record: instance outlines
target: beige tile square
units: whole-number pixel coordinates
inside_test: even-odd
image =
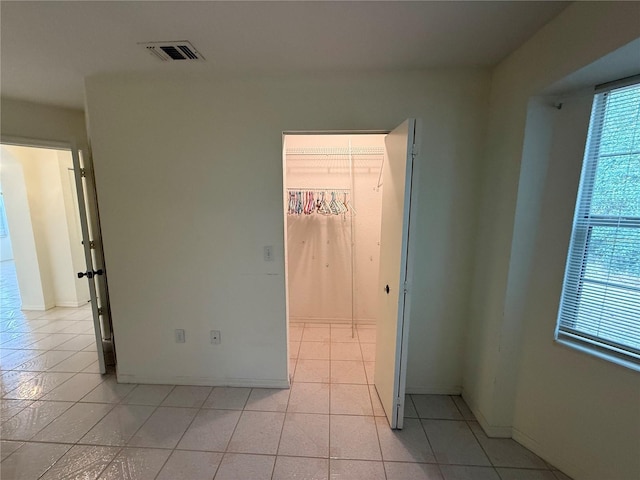
[[[373,415],[373,411],[368,386],[364,385],[338,384],[331,384],[330,391],[330,414],[361,415]]]
[[[376,326],[358,326],[358,335],[360,343],[367,343],[376,344]]]
[[[349,360],[362,361],[362,356],[361,352],[360,345],[356,343],[331,343],[331,360]]]
[[[235,431],[228,446],[228,451],[238,453],[271,454],[276,454],[284,420],[286,414],[277,412],[244,411],[241,416]]]
[[[383,460],[388,461],[431,463],[435,463],[435,458],[421,424],[418,419],[404,419],[403,430],[392,430],[389,425],[386,418],[382,417],[377,417],[376,422]]]
[[[330,466],[331,480],[386,480],[386,477],[383,463],[375,461],[347,460],[330,459]]]
[[[114,406],[110,404],[102,404],[76,403],[37,434],[32,441],[36,441],[62,443],[76,443],[108,413]]]
[[[171,455],[167,462],[160,472],[156,480],[176,480],[180,479],[197,480],[212,480],[224,455],[220,453],[189,451],[180,451],[176,450]]]
[[[330,356],[330,344],[322,342],[306,342],[301,342],[299,351],[298,355],[298,359],[329,360]]]
[[[331,360],[331,383],[365,384],[367,384],[367,381],[363,362],[359,361]]]
[[[4,460],[6,458],[14,452],[24,444],[24,442],[20,441],[0,440],[0,460]]]
[[[489,438],[484,432],[477,422],[469,422],[470,427],[485,452],[488,456],[494,467],[509,467],[539,469],[546,469],[547,465],[541,458],[512,439],[502,438]]]
[[[163,406],[176,407],[199,408],[201,407],[212,391],[212,387],[200,386],[176,386],[170,394],[164,400],[161,405]]]
[[[378,440],[374,417],[362,416],[330,415],[330,455],[332,459],[373,460],[381,460],[382,458]]]
[[[71,448],[71,445],[40,443],[25,443],[0,464],[0,478],[14,480],[31,480],[40,478],[51,466]]]
[[[90,392],[97,386],[105,380],[104,376],[98,374],[86,373],[79,373],[74,376],[42,397],[43,400],[62,401],[78,401]]]
[[[438,463],[447,464],[485,466],[490,466],[491,464],[465,421],[439,420],[422,420],[422,423]]]
[[[79,441],[84,444],[113,446],[124,445],[144,423],[151,415],[154,410],[154,406],[122,405],[117,405]]]
[[[405,399],[404,416],[406,418],[419,418],[411,397],[411,395],[405,395]]]
[[[245,410],[264,411],[269,411],[286,412],[290,393],[290,389],[279,389],[253,388],[246,404]]]
[[[366,362],[375,362],[376,358],[375,359],[376,353],[376,344],[370,343],[362,343],[360,344],[363,360]]]
[[[305,360],[299,359],[297,362],[296,369],[294,377],[294,381],[297,382],[329,383],[330,371],[330,362],[327,360]]]
[[[292,384],[288,407],[288,412],[301,413],[310,413],[329,414],[329,393],[330,391],[329,384],[323,383],[307,383],[297,382]]]
[[[418,463],[385,462],[385,468],[387,476],[387,480],[405,480],[409,479],[414,480],[442,480],[443,478],[437,465]]]
[[[0,421],[3,422],[14,416],[21,411],[33,402],[30,400],[20,400],[2,399],[0,402]]]
[[[79,401],[83,402],[110,403],[118,403],[124,399],[136,386],[136,384],[119,384],[114,376],[110,376],[96,387]]]
[[[305,326],[302,337],[302,342],[330,342],[331,335],[329,327],[311,326],[313,327]]]
[[[197,409],[178,407],[159,407],[127,443],[129,446],[163,448],[175,448],[192,421],[198,411]]]
[[[252,388],[230,387],[214,387],[211,393],[203,405],[203,408],[225,409],[234,410],[241,410],[244,408]]]
[[[289,342],[299,342],[302,340],[302,336],[304,328],[304,326],[300,326],[292,324],[290,324],[289,330],[289,334],[288,338]]]
[[[66,402],[35,401],[2,425],[2,440],[29,440],[41,430],[71,407],[74,403]]]
[[[195,418],[185,433],[178,445],[178,449],[224,452],[235,429],[240,417],[241,412],[236,410],[215,410],[204,409],[199,411]]]
[[[375,362],[370,362],[366,361],[365,360],[364,365],[367,381],[368,384],[374,384],[375,364]]]
[[[464,419],[470,421],[476,421],[475,417],[467,405],[464,399],[460,396],[451,396],[454,402],[458,408]]]
[[[271,479],[276,457],[274,456],[226,453],[216,475],[215,480],[269,480]]]
[[[298,358],[301,342],[290,342],[289,345],[289,358],[292,359],[296,359]]]
[[[170,450],[131,448],[124,448],[113,460],[99,477],[100,480],[154,480],[169,456],[171,452]]]
[[[174,387],[170,385],[138,385],[123,401],[122,403],[132,405],[160,405],[166,397],[167,397]]]
[[[49,371],[64,372],[80,372],[98,360],[97,353],[93,352],[80,351],[78,352],[73,352],[73,355],[48,369]]]
[[[502,480],[557,480],[555,475],[550,470],[533,470],[510,468],[496,468],[499,475]]]
[[[440,465],[441,472],[445,480],[501,480],[494,468],[490,467],[460,466],[446,465]]]
[[[331,343],[358,343],[359,341],[358,332],[356,328],[352,330],[351,326],[335,326],[331,325]]]
[[[328,458],[329,450],[329,415],[289,413],[286,416],[278,450],[278,455],[297,456]]]
[[[385,417],[385,412],[378,393],[374,385],[368,385],[369,390],[372,403],[373,411],[375,416]]]
[[[451,397],[447,395],[412,395],[412,399],[416,408],[418,414],[420,418],[439,419],[462,420],[463,418]]]
[[[100,474],[120,451],[120,447],[86,446],[75,445],[62,457],[56,463],[40,480],[55,480],[66,479],[93,480],[97,478]]]
[[[277,456],[272,480],[328,480],[329,460],[318,458],[309,458]]]
[[[25,380],[20,382],[17,387],[4,395],[4,398],[13,399],[26,399],[37,400],[74,376],[74,373],[69,373],[47,372],[39,374],[35,374],[30,372],[25,372]],[[20,378],[14,376],[13,379]],[[3,374],[3,382],[5,376]]]

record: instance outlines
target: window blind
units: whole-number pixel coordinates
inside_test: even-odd
[[[640,83],[598,90],[594,98],[589,133],[574,218],[572,235],[565,273],[556,334],[557,338],[640,366]]]

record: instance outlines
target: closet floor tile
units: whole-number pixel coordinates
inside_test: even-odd
[[[383,463],[378,461],[343,460],[335,459],[330,459],[330,466],[331,480],[386,480],[386,477]]]
[[[329,383],[330,373],[330,360],[307,360],[299,359],[297,362],[296,369],[294,377],[294,381],[299,382],[306,382]]]
[[[328,475],[329,463],[329,459],[279,456],[276,459],[272,480],[329,480]]]
[[[367,384],[367,379],[364,364],[362,361],[339,360],[332,360],[330,365],[331,369],[331,383],[365,384]]]

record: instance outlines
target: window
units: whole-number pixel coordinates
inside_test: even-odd
[[[628,82],[596,91],[593,107],[565,274],[556,334],[559,341],[640,370],[640,81],[637,76],[632,83]]]

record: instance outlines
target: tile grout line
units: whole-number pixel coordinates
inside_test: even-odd
[[[178,446],[195,420],[202,409],[202,407],[210,394],[214,392],[212,387],[211,391],[203,401],[199,407],[189,423],[174,446],[161,467],[158,471],[154,478],[154,480],[158,478],[169,461],[172,457]],[[164,399],[163,402],[166,400],[177,387],[177,384],[169,393]],[[214,478],[220,465],[222,461],[221,457],[220,462],[216,467],[216,470],[212,478]],[[177,408],[191,408],[189,407],[174,407]],[[173,408],[171,407],[165,406],[165,408]],[[162,402],[158,407],[162,406]]]
[[[332,334],[330,326],[329,331],[329,393],[329,402],[328,406],[329,416],[329,424],[328,433],[329,437],[328,441],[327,464],[327,479],[331,479],[331,464],[332,460],[331,449],[331,430],[332,416],[331,418],[332,408],[331,403],[333,384],[333,376],[331,349]]]

